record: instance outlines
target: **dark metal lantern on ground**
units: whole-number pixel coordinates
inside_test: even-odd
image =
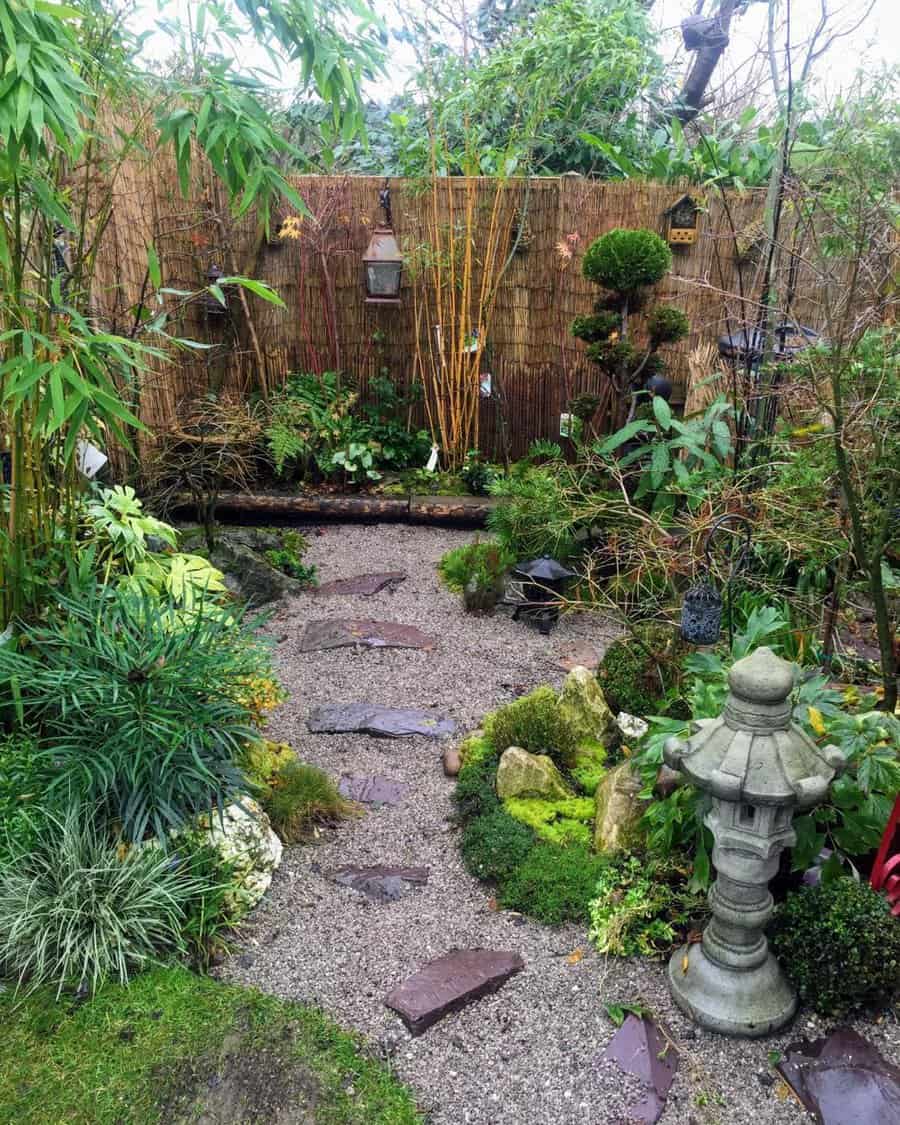
[[[552,558],[543,557],[518,565],[512,572],[513,579],[518,585],[518,597],[513,602],[515,608],[513,619],[518,620],[520,616],[537,625],[542,634],[548,634],[558,619],[561,602],[569,583],[575,574]]]
[[[392,227],[392,217],[389,187],[387,181],[379,193],[379,203],[385,214],[384,223],[376,226],[363,259],[367,304],[399,304],[403,260]]]
[[[681,636],[687,643],[698,646],[715,645],[719,640],[724,602],[723,595],[708,577],[689,588],[684,597],[681,621]],[[744,526],[745,537],[738,554],[732,557],[731,565],[724,589],[728,595],[728,614],[729,648],[732,642],[733,630],[730,590],[731,581],[744,564],[748,555],[751,541],[751,524],[745,517],[734,514],[725,514],[712,524],[706,538],[704,551],[707,576],[712,571],[710,552],[714,536],[719,529],[728,523],[738,523]]]

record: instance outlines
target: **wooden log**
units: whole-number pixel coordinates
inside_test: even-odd
[[[461,496],[396,497],[299,494],[222,492],[219,496],[216,510],[221,519],[230,515],[240,518],[260,519],[264,517],[285,518],[302,518],[353,522],[405,522],[464,527],[483,527],[490,509],[498,502],[492,498]],[[176,500],[176,512],[192,511],[194,506],[190,496],[182,495]]]

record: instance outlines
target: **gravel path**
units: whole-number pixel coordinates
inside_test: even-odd
[[[462,733],[477,726],[484,713],[541,683],[563,681],[557,653],[568,643],[586,639],[602,650],[612,634],[601,619],[584,615],[565,618],[548,638],[510,620],[506,610],[488,620],[469,617],[437,580],[435,566],[444,551],[474,538],[473,534],[429,528],[386,525],[328,527],[312,538],[307,560],[317,564],[322,582],[371,571],[406,569],[410,577],[394,592],[369,597],[297,598],[285,605],[268,627],[278,639],[275,663],[291,698],[272,718],[271,735],[292,742],[302,757],[332,773],[377,774],[409,783],[412,790],[398,807],[374,809],[326,834],[317,846],[290,848],[270,892],[243,932],[243,947],[221,971],[229,979],[321,1007],[346,1026],[362,1032],[414,1090],[432,1125],[610,1125],[627,1120],[625,1108],[636,1099],[638,1085],[596,1057],[613,1033],[603,1002],[640,1000],[657,1014],[681,1049],[680,1065],[661,1125],[757,1125],[809,1121],[795,1101],[772,1082],[767,1053],[800,1036],[823,1034],[824,1024],[804,1015],[788,1036],[756,1042],[730,1040],[694,1029],[670,1002],[662,965],[645,960],[604,959],[591,950],[583,927],[548,928],[494,909],[487,889],[466,873],[459,859],[450,798],[454,784],[441,773],[440,744],[424,739],[380,740],[354,735],[310,735],[304,722],[311,708],[324,704],[361,701],[392,706],[437,707],[457,720]],[[484,947],[521,952],[527,967],[496,994],[446,1018],[415,1040],[383,1002],[388,992],[420,966],[456,947]],[[439,639],[435,651],[377,650],[300,653],[299,639],[307,619],[342,616],[372,618],[412,624]],[[399,901],[382,906],[331,881],[325,874],[341,864],[380,864],[430,867],[430,882]],[[896,1019],[857,1027],[890,1058],[900,1060],[900,1035]]]

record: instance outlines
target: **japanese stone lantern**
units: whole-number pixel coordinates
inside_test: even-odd
[[[669,964],[669,984],[677,1005],[701,1026],[723,1034],[753,1037],[769,1034],[787,1023],[796,1011],[797,997],[768,948],[764,930],[773,913],[773,900],[767,885],[778,869],[780,852],[796,842],[792,821],[795,810],[808,810],[825,799],[830,783],[846,762],[835,746],[820,748],[792,721],[789,697],[794,684],[792,666],[764,646],[734,665],[729,676],[730,692],[720,718],[700,721],[698,731],[687,742],[671,738],[664,747],[665,761],[712,798],[705,822],[714,835],[713,861],[718,876],[708,895],[713,916],[700,941],[675,952]]]

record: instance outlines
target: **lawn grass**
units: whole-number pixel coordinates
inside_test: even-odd
[[[410,1093],[381,1064],[361,1054],[361,1043],[316,1011],[253,991],[223,984],[179,968],[161,968],[138,976],[128,988],[108,985],[89,1003],[75,1004],[69,996],[57,1002],[52,991],[17,998],[10,991],[0,995],[0,1122],[42,1125],[146,1125],[204,1120],[242,1125],[250,1121],[326,1125],[415,1125],[421,1121]]]

